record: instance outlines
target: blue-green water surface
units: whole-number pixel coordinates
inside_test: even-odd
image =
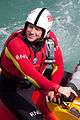
[[[54,17],[54,21],[52,29],[56,35],[60,44],[62,51],[64,60],[65,70],[71,72],[80,59],[80,0],[0,0],[0,51],[2,50],[3,44],[4,42],[12,32],[24,26],[24,25],[28,12],[37,7],[47,7],[52,13]]]

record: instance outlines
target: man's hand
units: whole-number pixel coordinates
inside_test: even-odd
[[[77,95],[77,93],[70,87],[64,87],[60,86],[60,89],[59,87],[58,92],[66,96],[67,97],[69,97],[71,94],[72,92],[76,97]]]
[[[60,86],[59,90],[58,88],[58,93],[56,93],[53,91],[49,91],[46,97],[46,101],[49,102],[54,102],[60,104],[61,102],[61,94],[68,98],[69,96],[70,98],[71,93],[75,95],[76,97],[77,95],[77,93],[70,87],[64,87]]]
[[[54,91],[49,91],[47,96],[46,97],[46,101],[48,102],[52,102],[52,101],[54,97]]]
[[[58,93],[53,92],[55,91],[49,91],[47,96],[46,97],[46,102],[54,102],[60,104],[61,100],[60,102],[60,94]]]

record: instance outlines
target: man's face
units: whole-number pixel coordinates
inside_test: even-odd
[[[31,42],[33,42],[37,40],[41,39],[43,30],[41,28],[29,23],[27,27],[26,32],[27,39]]]

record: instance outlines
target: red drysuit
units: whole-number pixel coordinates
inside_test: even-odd
[[[26,79],[33,83],[33,84],[39,88],[41,96],[42,96],[41,99],[43,99],[42,91],[53,90],[57,90],[62,79],[63,75],[64,68],[62,54],[60,48],[60,47],[56,38],[56,37],[53,32],[50,32],[48,38],[48,39],[52,39],[55,45],[54,48],[54,62],[52,63],[53,69],[50,80],[47,79],[43,74],[48,64],[45,62],[46,58],[46,38],[42,41],[44,41],[41,48],[37,50],[34,46],[34,44],[32,44],[27,40],[26,36],[21,33],[23,33],[23,29],[12,34],[8,39],[5,44],[4,50],[3,50],[1,58],[1,66],[4,72],[5,70],[7,74],[14,77],[15,76]],[[35,104],[38,104],[39,106],[38,105],[39,109],[41,105],[40,103],[40,99],[39,102]],[[45,100],[41,100],[41,104],[43,101],[43,103],[44,104],[44,101]],[[44,105],[43,105],[44,107],[46,110],[45,105]],[[37,95],[36,92],[35,94]],[[47,113],[48,115],[48,112]]]

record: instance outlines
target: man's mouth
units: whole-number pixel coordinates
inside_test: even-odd
[[[29,38],[32,39],[35,37],[31,35],[30,36],[29,34]]]
[[[29,33],[28,36],[29,38],[33,39],[35,36],[31,33]]]

